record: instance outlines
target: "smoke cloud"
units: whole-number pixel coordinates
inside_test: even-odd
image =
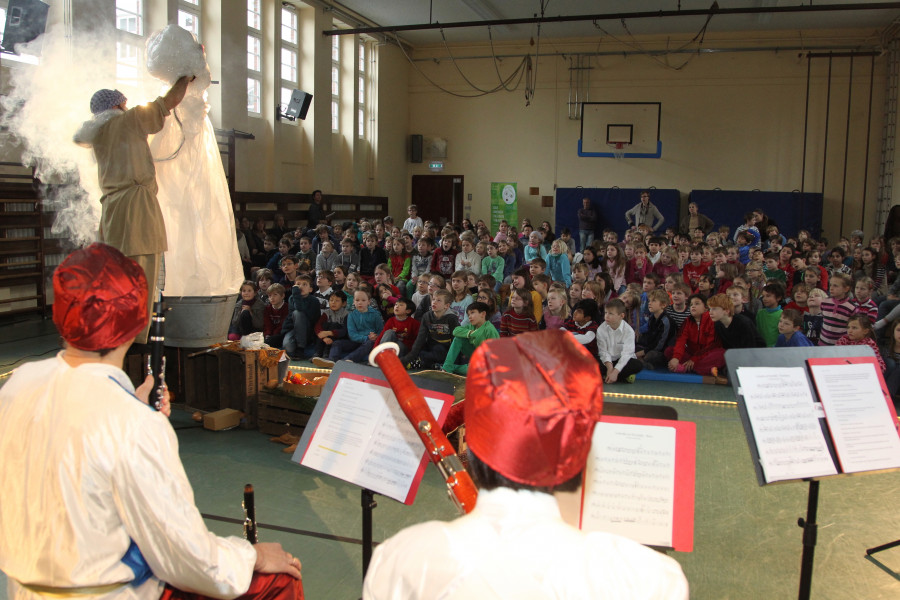
[[[146,76],[135,80],[135,87],[126,88],[116,83],[116,41],[114,32],[105,33],[96,31],[68,33],[63,25],[56,25],[34,42],[19,47],[21,53],[41,56],[38,66],[4,61],[5,70],[9,77],[8,94],[0,98],[3,110],[0,125],[6,127],[21,150],[21,161],[27,166],[35,167],[37,176],[44,184],[57,184],[52,192],[45,193],[45,208],[58,212],[52,233],[65,235],[76,246],[83,246],[96,240],[100,214],[100,191],[97,178],[97,168],[91,150],[73,144],[73,135],[83,122],[90,119],[89,100],[95,91],[102,88],[118,88],[128,97],[129,105],[146,102],[150,95],[145,90],[160,87],[160,82]],[[144,73],[143,65],[137,64],[137,73]]]

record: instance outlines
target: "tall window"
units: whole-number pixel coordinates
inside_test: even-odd
[[[280,103],[286,107],[289,103],[293,89],[297,88],[298,78],[298,59],[299,53],[298,20],[296,10],[293,6],[283,6],[281,14],[281,46],[280,77],[281,81],[280,98]]]
[[[115,16],[118,32],[116,44],[116,79],[119,86],[126,87],[138,88],[144,56],[143,21],[144,0],[116,0]]]
[[[248,114],[255,115],[261,114],[262,65],[261,0],[247,0],[247,21],[248,25],[247,48],[247,63],[248,75],[247,84],[248,88],[247,103]]]
[[[331,53],[332,63],[331,90],[332,94],[331,111],[331,118],[332,132],[339,132],[339,113],[340,73],[340,36],[332,36],[332,48]]]
[[[200,40],[200,0],[179,0],[177,17],[179,26],[191,32]]]
[[[367,90],[366,81],[366,46],[364,41],[360,39],[358,45],[357,84],[358,82],[357,109],[357,117],[358,137],[363,140],[366,136],[365,120],[366,106],[366,94]]]
[[[143,0],[116,0],[116,26],[118,30],[141,36],[143,35]]]

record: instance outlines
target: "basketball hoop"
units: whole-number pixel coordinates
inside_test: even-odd
[[[610,148],[615,159],[619,161],[623,159],[627,148],[630,144],[623,142],[607,142],[607,144]]]

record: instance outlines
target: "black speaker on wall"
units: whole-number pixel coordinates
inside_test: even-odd
[[[291,99],[284,113],[284,117],[292,121],[298,119],[305,120],[313,97],[311,94],[295,89],[292,93]]]
[[[423,135],[419,134],[412,134],[410,137],[410,163],[423,163]]]
[[[4,52],[15,52],[15,45],[29,43],[44,33],[49,11],[49,5],[39,0],[10,0],[7,9],[4,34],[1,44]]]

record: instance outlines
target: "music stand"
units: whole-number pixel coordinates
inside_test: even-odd
[[[834,358],[875,357],[869,346],[834,346],[829,347],[731,349],[724,354],[738,405],[739,413],[743,424],[759,485],[797,481],[808,481],[808,497],[806,518],[798,518],[797,525],[803,529],[802,542],[801,569],[798,596],[799,600],[808,600],[810,596],[817,532],[817,511],[820,479],[844,476],[840,471],[835,475],[818,476],[770,482],[766,478],[761,462],[755,435],[736,370],[742,367],[772,367],[781,368],[802,367],[814,399],[819,399],[806,360],[816,358]],[[835,464],[839,466],[836,450],[824,418],[820,418],[819,423],[830,454]]]
[[[373,511],[377,504],[375,494],[385,495],[405,504],[412,504],[429,460],[419,439],[400,407],[381,370],[365,365],[344,361],[336,363],[321,393],[291,460],[360,487],[362,516],[363,564],[362,574],[364,579],[372,555],[373,539]],[[414,376],[413,381],[424,393],[438,422],[442,424],[454,399],[454,392],[451,383]],[[391,457],[385,462],[379,457]],[[314,439],[318,445],[311,449]]]

